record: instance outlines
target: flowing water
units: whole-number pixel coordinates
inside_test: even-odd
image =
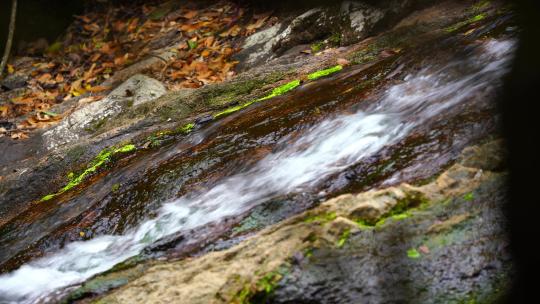
[[[432,125],[444,123],[445,113],[456,112],[467,104],[474,104],[475,97],[497,87],[508,68],[514,44],[512,40],[488,40],[471,52],[468,58],[427,66],[418,71],[406,75],[398,82],[390,85],[374,100],[364,103],[361,95],[354,101],[364,105],[328,114],[325,118],[297,124],[296,129],[301,131],[277,136],[275,132],[271,132],[277,139],[271,152],[265,153],[255,162],[251,163],[231,174],[223,173],[201,190],[186,191],[179,197],[162,202],[152,213],[115,234],[102,234],[89,240],[71,242],[61,248],[24,264],[17,269],[0,277],[0,302],[18,302],[31,303],[46,299],[49,294],[58,289],[81,282],[129,258],[141,253],[146,247],[167,236],[180,232],[200,228],[246,212],[274,198],[294,193],[309,193],[321,191],[322,185],[340,174],[400,142],[419,129],[429,129]],[[199,134],[193,134],[191,140],[201,142],[208,139],[202,130]],[[314,84],[300,90],[311,90],[318,84]],[[251,110],[264,112],[264,108]],[[243,112],[234,117],[241,117]]]

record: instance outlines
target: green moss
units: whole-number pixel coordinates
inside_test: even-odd
[[[48,194],[50,195],[46,195],[40,199],[42,200],[40,201],[46,201],[50,200],[56,196],[56,194]]]
[[[222,116],[230,114],[240,110],[252,104],[252,102],[248,102],[248,103],[232,107],[228,108],[223,111],[218,113],[213,116],[214,119],[218,118]]]
[[[340,65],[338,65],[333,67],[318,71],[315,72],[308,75],[308,79],[311,80],[315,80],[322,77],[335,73],[342,70],[344,68]]]
[[[114,192],[118,191],[120,187],[120,184],[118,183],[116,183],[111,187],[111,191]]]
[[[466,194],[463,197],[464,200],[466,201],[470,201],[474,200],[474,193],[472,192],[470,192]]]
[[[414,248],[410,248],[412,249],[407,250],[407,256],[412,259],[417,259],[421,257],[420,253]]]
[[[272,90],[272,92],[268,95],[259,99],[250,101],[246,103],[228,108],[220,112],[213,115],[214,120],[219,117],[233,113],[245,108],[257,102],[269,99],[286,93],[292,90],[300,85],[300,80],[295,80],[288,83],[278,87]]]
[[[113,151],[113,154],[120,153],[125,153],[130,152],[136,150],[136,149],[135,145],[131,144],[127,144],[129,145],[125,145]]]
[[[472,8],[474,11],[478,11],[485,8],[490,5],[490,2],[492,1],[486,0],[482,0],[472,6]]]
[[[355,221],[357,225],[360,229],[369,229],[373,228],[373,225],[372,225],[368,223],[364,220],[363,219],[359,219]]]
[[[392,215],[392,219],[396,220],[400,220],[405,219],[411,216],[410,215],[410,214],[406,212],[404,213]]]
[[[60,191],[54,194],[50,194],[45,196],[40,199],[41,202],[50,200],[56,196],[61,194],[77,186],[89,176],[95,172],[103,165],[107,162],[110,161],[112,156],[119,153],[126,153],[134,151],[137,148],[132,144],[128,144],[121,147],[114,149],[105,149],[100,152],[94,159],[90,164],[87,169],[77,176],[72,178]]]
[[[272,92],[268,95],[257,100],[258,101],[260,101],[272,98],[278,96],[282,95],[294,89],[300,85],[301,81],[299,80],[294,80],[290,82],[280,86],[272,90]]]
[[[334,45],[339,46],[341,42],[342,36],[340,33],[333,33],[328,39],[328,41]]]
[[[319,42],[314,43],[310,46],[312,53],[316,53],[322,50],[324,46],[325,45],[323,41],[319,41]]]
[[[311,258],[313,255],[313,248],[309,247],[310,248],[306,248],[303,253],[303,255],[307,258]]]
[[[315,222],[320,222],[322,224],[329,222],[335,219],[337,216],[335,212],[331,212],[331,213],[320,214],[311,216],[308,216],[305,220],[304,218],[304,222],[308,223]]]
[[[483,14],[478,14],[472,17],[467,20],[460,22],[446,28],[445,30],[450,33],[454,32],[462,28],[463,27],[482,20],[486,18],[486,14],[482,13]]]
[[[350,229],[345,229],[338,240],[336,246],[339,248],[343,247],[343,246],[346,242],[350,236]]]
[[[196,49],[198,45],[197,41],[188,40],[187,43],[190,50],[195,49]]]
[[[195,124],[193,123],[189,123],[185,125],[178,129],[179,132],[183,134],[187,134],[191,132],[195,126]]]
[[[283,277],[287,271],[287,266],[282,266],[275,271],[270,272],[266,274],[259,279],[253,284],[245,284],[243,288],[234,296],[233,303],[241,303],[245,304],[250,303],[266,303],[270,298],[274,292],[276,287],[279,282]]]
[[[282,71],[276,71],[262,77],[243,79],[227,83],[218,84],[204,88],[201,96],[203,102],[209,106],[223,106],[243,97],[244,96],[250,94],[255,90],[267,85],[280,81],[288,74],[294,73],[295,71],[288,72],[286,73]]]
[[[413,210],[424,209],[429,205],[429,201],[421,194],[408,194],[404,199],[398,200],[395,206],[388,212],[384,214],[380,217],[376,219],[372,220],[366,220],[361,218],[355,220],[359,228],[363,229],[376,227],[380,227],[385,224],[387,219],[391,218],[395,220],[402,220],[410,217]]]

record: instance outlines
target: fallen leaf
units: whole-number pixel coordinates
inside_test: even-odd
[[[13,139],[25,139],[29,138],[28,135],[23,132],[13,132],[10,137]]]
[[[255,22],[246,26],[246,30],[251,31],[253,31],[263,26],[265,22],[269,17],[269,15],[263,16],[265,17],[260,18]]]
[[[1,105],[0,108],[0,117],[7,117],[9,113],[9,109],[10,110],[8,106],[6,105]]]
[[[236,25],[234,25],[234,26],[230,28],[224,32],[223,32],[218,36],[222,37],[226,37],[230,36],[234,37],[238,35],[242,29],[240,26]]]
[[[191,19],[198,15],[198,12],[195,10],[191,10],[189,11],[182,16],[183,17],[187,19]]]
[[[111,87],[107,86],[96,86],[94,87],[89,87],[85,89],[88,91],[93,93],[102,92],[111,89]]]

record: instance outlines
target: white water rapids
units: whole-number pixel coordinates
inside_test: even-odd
[[[490,40],[483,45],[483,53],[461,61],[454,61],[443,67],[426,69],[405,78],[404,82],[390,87],[381,99],[365,111],[330,118],[314,126],[293,143],[287,145],[283,150],[270,154],[246,172],[226,178],[207,192],[197,196],[186,196],[163,204],[156,217],[145,221],[124,235],[105,235],[89,240],[70,243],[62,249],[30,262],[10,273],[0,276],[0,303],[33,303],[40,300],[46,300],[48,295],[60,288],[81,282],[98,273],[108,270],[118,263],[138,254],[148,245],[168,235],[181,231],[196,228],[245,211],[275,195],[280,195],[308,189],[321,180],[354,164],[360,160],[376,153],[385,146],[394,144],[414,128],[447,109],[465,101],[475,93],[491,86],[502,77],[507,70],[514,45],[513,41]],[[451,75],[449,71],[460,65],[474,65],[469,75]]]

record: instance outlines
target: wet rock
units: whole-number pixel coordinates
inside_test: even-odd
[[[331,12],[331,9],[315,8],[307,11],[294,19],[283,32],[278,35],[276,43],[272,47],[277,56],[281,54],[291,47],[301,44],[310,42],[323,37],[332,31],[332,28],[336,28],[339,16]]]
[[[16,73],[14,74],[9,75],[0,81],[0,87],[3,89],[8,91],[13,90],[24,87],[25,86],[29,76],[25,75]]]
[[[321,45],[333,44],[335,46],[343,46],[355,43],[365,38],[372,33],[375,28],[392,24],[396,17],[401,16],[411,7],[413,1],[386,1],[390,3],[380,4],[376,6],[362,1],[342,1],[327,6],[312,8],[301,13],[296,16],[258,32],[247,38],[242,46],[243,50],[236,55],[241,62],[238,68],[242,70],[259,65],[286,54],[288,50],[296,50],[297,45],[301,49],[310,48],[299,46],[316,42]]]
[[[346,20],[342,31],[342,37],[341,37],[343,45],[347,45],[359,41],[364,38],[370,31],[376,25],[385,17],[386,13],[384,10],[360,2],[350,1],[344,1],[341,6],[341,10],[340,12],[345,20]]]
[[[67,143],[73,142],[85,135],[96,131],[106,120],[119,114],[126,108],[140,105],[157,98],[166,93],[166,88],[159,81],[143,75],[135,75],[114,90],[106,97],[99,101],[81,106],[67,117],[63,119],[59,125],[49,130],[43,134],[47,149],[51,150]]]
[[[505,175],[487,171],[479,177],[469,171],[480,172],[480,168],[465,167],[459,162],[428,185],[416,187],[407,185],[353,195],[345,195],[326,202],[312,210],[265,229],[254,236],[225,251],[209,253],[200,257],[150,266],[142,276],[103,298],[108,303],[136,302],[141,303],[173,302],[179,300],[191,303],[263,302],[268,303],[348,303],[360,301],[364,303],[407,302],[412,299],[428,303],[438,303],[497,300],[503,295],[512,274],[512,265],[504,228],[504,219],[500,206],[505,199],[504,189]],[[372,227],[358,224],[357,211],[369,205],[372,210],[378,210],[377,220],[387,216],[389,207],[405,200],[415,200],[420,196],[430,199],[424,205],[410,204],[405,208],[406,216],[389,216],[384,223]],[[473,149],[477,158],[488,149],[483,146]],[[470,202],[468,193],[474,193],[475,201]]]

